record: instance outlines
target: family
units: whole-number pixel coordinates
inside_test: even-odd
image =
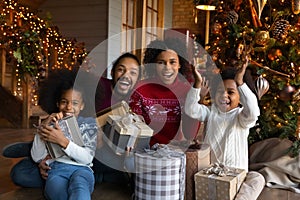
[[[185,45],[180,40],[173,38],[168,38],[164,40],[154,40],[147,46],[143,58],[143,69],[138,58],[130,53],[123,54],[113,62],[111,73],[112,79],[101,77],[96,91],[94,108],[99,111],[123,100],[127,101],[133,112],[144,117],[145,122],[153,129],[154,133],[149,142],[149,147],[155,144],[167,144],[174,140],[185,140],[192,141],[197,134],[201,122],[206,122],[206,129],[204,141],[211,146],[211,161],[221,163],[229,167],[241,168],[248,172],[247,176],[235,198],[239,200],[257,199],[265,184],[264,177],[256,171],[248,171],[248,147],[247,138],[249,134],[249,129],[254,126],[260,113],[256,96],[249,88],[244,78],[249,59],[239,68],[229,66],[224,70],[208,79],[201,75],[197,69],[193,66],[194,83],[188,82],[185,77],[186,67],[190,64],[187,58]],[[127,173],[122,171],[117,167],[108,166],[105,161],[105,154],[110,154],[106,148],[97,149],[98,134],[99,130],[94,116],[84,111],[91,106],[87,98],[85,86],[75,84],[77,71],[61,71],[51,73],[41,86],[39,104],[50,116],[41,123],[35,134],[33,142],[13,144],[4,149],[3,155],[9,157],[26,157],[14,166],[11,172],[11,178],[16,185],[27,187],[38,187],[43,188],[46,199],[90,199],[96,182],[110,182],[131,181]],[[62,118],[71,115],[76,117],[85,145],[80,146],[69,140],[63,134],[58,122]],[[65,155],[55,159],[50,157],[44,142],[52,142],[60,145]],[[208,106],[201,103],[209,91],[213,103]],[[104,155],[103,160],[98,158],[95,154]],[[95,80],[86,73],[87,80]],[[145,69],[145,76],[141,73]],[[128,151],[133,150],[129,146]],[[121,169],[123,163],[119,163]]]

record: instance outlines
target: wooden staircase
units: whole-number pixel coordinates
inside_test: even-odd
[[[15,96],[8,90],[2,86],[0,84],[0,117],[5,119],[12,124],[13,127],[17,128],[21,128],[23,124],[22,114],[23,112],[22,106],[23,108],[23,104],[22,100],[21,100]]]

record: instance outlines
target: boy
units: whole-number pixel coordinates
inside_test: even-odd
[[[224,164],[225,166],[238,168],[248,170],[248,145],[247,140],[249,133],[249,129],[254,126],[260,113],[258,103],[255,95],[244,82],[243,79],[248,62],[246,62],[235,74],[233,70],[226,69],[221,74],[222,80],[216,78],[212,87],[212,98],[213,100],[211,108],[198,103],[200,99],[200,94],[202,82],[202,76],[194,67],[193,71],[195,80],[193,88],[190,89],[186,99],[185,110],[186,114],[195,119],[202,121],[207,121],[205,140],[212,148],[211,159],[212,163],[216,162]],[[256,199],[264,187],[264,178],[258,172],[249,172],[245,181],[235,199]]]

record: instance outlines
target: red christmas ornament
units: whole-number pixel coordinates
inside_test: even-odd
[[[279,99],[281,99],[283,101],[288,101],[292,99],[294,91],[295,91],[295,88],[292,86],[288,84],[279,92]]]

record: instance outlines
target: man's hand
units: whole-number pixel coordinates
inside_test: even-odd
[[[46,180],[48,176],[48,172],[47,174],[48,170],[52,169],[46,164],[46,161],[51,158],[49,155],[43,159],[38,165],[40,173],[42,177],[42,178]]]

